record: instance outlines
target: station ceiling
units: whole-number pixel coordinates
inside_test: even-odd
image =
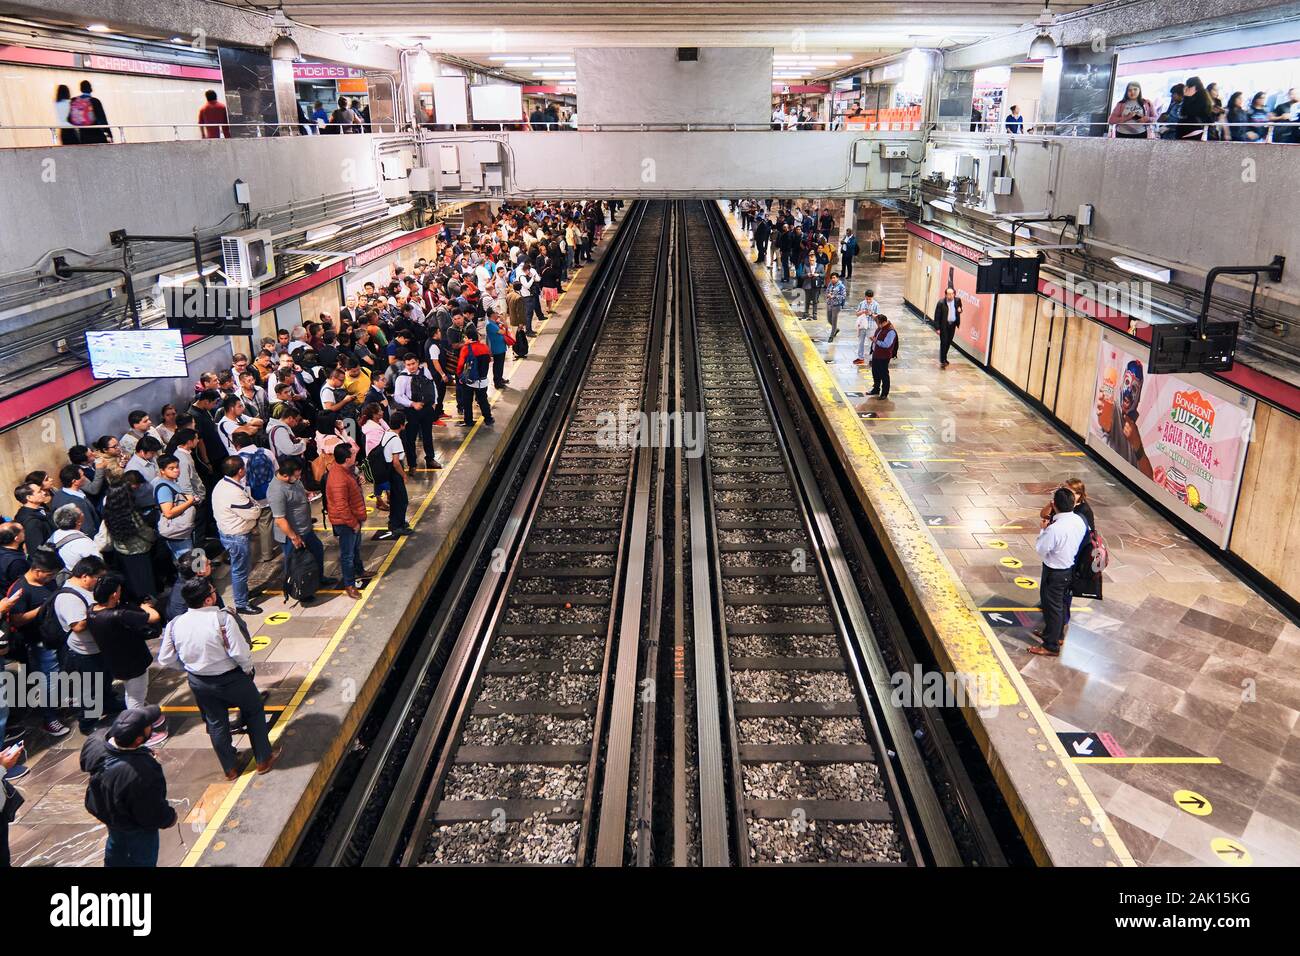
[[[1034,21],[1042,9],[1042,0],[875,0],[820,3],[761,0],[610,0],[423,2],[408,0],[286,0],[284,10],[292,20],[329,30],[410,47],[423,42],[429,49],[449,52],[487,64],[493,55],[569,53],[580,47],[651,46],[655,47],[770,46],[779,54],[831,52],[854,55],[842,67],[914,46],[941,47],[960,45]],[[1092,4],[1056,0],[1051,10],[1058,15]]]

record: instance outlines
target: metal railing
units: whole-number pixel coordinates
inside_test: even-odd
[[[215,139],[278,138],[292,136],[378,134],[412,133],[412,128],[389,121],[355,125],[327,124],[323,126],[295,123],[153,124],[115,124],[81,127],[74,126],[18,125],[0,124],[0,148],[15,148],[4,141],[7,134],[37,132],[46,143],[32,145],[106,145]],[[89,143],[72,142],[64,144],[62,138],[64,132],[76,133],[78,138],[83,131],[90,132],[96,141]],[[168,131],[170,135],[157,135],[150,131]],[[105,132],[109,142],[102,142]]]
[[[112,124],[90,127],[0,124],[0,148],[42,147],[48,145],[111,145],[125,143],[192,141],[206,139],[280,138],[289,136],[370,134],[374,135],[496,132],[737,132],[796,131],[794,127],[781,128],[772,123],[668,123],[532,124],[524,121],[458,124],[419,123],[409,124],[386,121],[348,127],[337,124],[317,125],[292,123],[162,124]],[[811,131],[843,133],[879,132],[920,132],[926,127],[923,123],[895,121],[854,125],[828,130],[821,124]],[[89,130],[96,136],[93,143],[62,143],[62,134],[66,131],[79,134]],[[37,133],[41,142],[17,143],[5,141],[27,133]],[[107,132],[107,142],[100,142]]]
[[[1294,144],[1300,141],[1300,120],[1280,120],[1240,123],[1199,123],[1134,121],[1122,124],[1086,121],[1034,122],[1024,121],[1020,128],[1009,130],[1004,119],[997,122],[943,121],[927,124],[930,131],[947,133],[970,133],[987,135],[1159,139],[1223,142],[1274,142],[1280,144]],[[1133,136],[1118,132],[1119,125],[1144,127],[1144,132]],[[1233,130],[1239,130],[1254,137],[1233,138]],[[1285,138],[1274,138],[1280,133]]]

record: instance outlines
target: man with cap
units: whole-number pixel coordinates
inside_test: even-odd
[[[118,713],[109,729],[90,735],[83,745],[80,756],[80,768],[90,775],[85,800],[86,810],[108,828],[104,867],[156,867],[159,851],[159,831],[177,824],[177,813],[168,801],[164,771],[149,746],[154,727],[161,717],[161,709],[155,704]]]

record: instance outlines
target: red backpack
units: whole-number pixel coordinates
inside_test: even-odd
[[[88,95],[83,94],[70,100],[69,113],[69,122],[74,126],[82,127],[95,125],[95,113],[92,98]]]

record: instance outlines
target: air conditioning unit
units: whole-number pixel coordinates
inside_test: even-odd
[[[994,195],[1011,195],[1013,191],[1014,181],[1013,177],[1005,177],[995,176],[992,180],[992,191]]]
[[[275,278],[275,268],[272,235],[269,230],[244,230],[221,237],[223,269],[229,284],[253,286]]]
[[[410,189],[409,180],[405,179],[386,179],[381,181],[381,191],[385,199],[390,200],[400,200],[408,198],[410,194]]]

